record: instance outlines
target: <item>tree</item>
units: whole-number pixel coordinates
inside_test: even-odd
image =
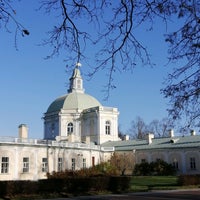
[[[173,125],[173,124],[170,119],[166,118],[163,118],[163,119],[159,121],[160,120],[153,120],[148,126],[149,132],[155,133],[154,134],[155,136],[160,137],[164,137],[169,136],[169,130],[172,129]]]
[[[111,166],[112,166],[116,167],[118,171],[119,171],[121,175],[125,175],[126,170],[127,171],[132,172],[134,168],[135,160],[133,153],[129,152],[114,152],[114,153],[111,158],[110,161]]]
[[[139,116],[135,118],[137,119],[131,121],[131,127],[128,132],[129,132],[129,135],[136,139],[145,139],[145,138],[148,133],[152,133],[156,136],[154,137],[165,137],[169,136],[169,130],[170,130],[175,127],[174,126],[170,118],[164,118],[160,120],[156,119],[155,119],[148,124],[144,122],[144,121],[141,116],[140,118]]]
[[[128,132],[129,132],[129,135],[133,137],[131,138],[140,139],[144,139],[148,131],[147,130],[147,126],[142,118],[138,116],[135,120],[132,120],[131,125],[131,127]]]
[[[63,49],[68,51],[67,61],[74,65],[74,63],[87,58],[84,51],[89,45],[95,45],[98,50],[95,55],[96,61],[96,67],[88,74],[91,78],[98,70],[105,70],[108,76],[108,80],[105,90],[108,98],[110,89],[115,88],[113,80],[114,72],[119,71],[121,72],[131,70],[140,62],[147,65],[152,65],[148,51],[142,43],[134,36],[134,30],[138,27],[148,24],[148,29],[152,30],[157,19],[161,19],[166,27],[165,40],[169,45],[169,63],[181,61],[173,71],[167,78],[166,87],[160,91],[169,99],[171,106],[168,111],[174,120],[186,117],[187,126],[195,125],[199,125],[200,113],[200,102],[199,98],[200,92],[200,70],[199,68],[200,62],[200,5],[199,0],[183,0],[179,1],[169,0],[117,0],[119,1],[108,0],[42,0],[40,9],[44,9],[44,12],[58,16],[58,23],[54,25],[53,29],[49,31],[47,38],[42,44],[52,46],[52,52],[48,57],[50,58],[60,53]],[[7,15],[7,13],[13,13],[13,9],[10,10],[10,0],[0,0],[0,8],[1,22],[8,22],[12,15]],[[175,21],[180,25],[171,32],[167,29],[168,25],[171,20]],[[89,23],[95,29],[86,30],[77,24],[82,20],[85,23]],[[20,24],[16,23],[17,29],[26,34],[26,29],[21,28]]]
[[[20,32],[22,36],[29,35],[29,31],[16,19],[16,15],[17,13],[15,9],[14,9],[12,5],[12,1],[10,0],[0,0],[0,28],[4,27],[3,28],[8,32],[11,32],[9,28],[8,27],[9,23],[14,23],[15,29],[15,47],[17,50],[17,36],[19,32]]]
[[[178,20],[181,26],[172,32],[166,31],[165,39],[169,46],[169,62],[175,62],[180,60],[184,63],[174,69],[173,73],[168,75],[166,87],[162,91],[165,97],[169,98],[171,105],[169,112],[173,119],[177,119],[187,115],[187,124],[190,125],[194,122],[199,122],[200,114],[199,96],[200,94],[200,71],[199,67],[200,61],[200,6],[199,0],[183,0],[179,1],[167,0],[123,0],[119,1],[105,0],[74,0],[70,1],[62,0],[57,0],[51,1],[45,0],[42,6],[49,13],[55,10],[60,13],[62,17],[60,24],[56,25],[50,33],[49,38],[45,43],[54,46],[51,56],[58,54],[62,47],[67,49],[74,53],[74,60],[78,61],[86,57],[83,51],[89,40],[94,45],[102,44],[102,48],[97,51],[96,60],[97,65],[89,75],[90,76],[94,75],[98,70],[102,69],[107,70],[108,74],[107,95],[109,95],[109,90],[116,87],[113,81],[113,75],[116,70],[124,71],[133,69],[138,61],[148,65],[152,65],[148,51],[142,43],[134,36],[134,28],[141,26],[149,21],[149,30],[153,29],[153,25],[157,18],[160,18],[167,27],[170,19]],[[88,32],[80,29],[76,24],[79,18],[83,18],[87,22],[97,27],[97,34],[92,35]]]
[[[200,2],[195,0],[188,1],[181,1],[178,3],[180,8],[176,7],[178,16],[178,18],[184,21],[183,25],[177,30],[171,33],[166,36],[166,40],[170,45],[169,49],[170,61],[180,61],[180,60],[184,63],[174,69],[173,73],[168,75],[166,87],[162,91],[166,98],[170,99],[171,106],[168,110],[173,120],[181,119],[182,116],[184,116],[186,120],[186,124],[188,128],[192,126],[200,126],[199,120],[200,118],[200,67],[199,69],[200,61]]]

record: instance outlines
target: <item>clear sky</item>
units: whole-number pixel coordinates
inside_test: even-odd
[[[22,1],[16,8],[17,13],[16,18],[30,31],[30,35],[25,37],[18,36],[18,52],[14,46],[14,34],[9,33],[4,30],[0,29],[0,84],[1,98],[0,109],[1,113],[0,132],[0,136],[9,136],[18,137],[18,125],[23,123],[29,125],[29,138],[43,138],[43,122],[42,118],[48,107],[53,100],[67,92],[69,80],[71,73],[66,73],[66,63],[63,57],[64,54],[53,59],[45,60],[44,57],[48,55],[50,51],[48,47],[43,47],[39,45],[46,36],[46,32],[53,26],[53,19],[49,16],[34,10],[38,8],[38,1],[32,1],[30,6],[30,1]],[[149,50],[152,55],[152,61],[157,65],[152,68],[138,64],[133,72],[121,73],[115,73],[115,79],[116,89],[111,91],[109,100],[104,101],[103,85],[105,85],[106,78],[104,70],[98,73],[89,82],[85,74],[89,69],[85,61],[81,61],[82,65],[81,70],[84,81],[85,92],[97,98],[104,106],[117,107],[120,113],[119,120],[119,124],[124,134],[129,129],[131,121],[138,116],[142,117],[147,124],[155,119],[161,119],[167,116],[166,107],[167,109],[167,100],[160,94],[160,90],[163,86],[163,81],[171,67],[165,65],[167,62],[167,46],[164,42],[163,33],[165,27],[158,23],[153,32],[147,32],[144,28],[135,33]],[[96,48],[87,50],[88,56]]]

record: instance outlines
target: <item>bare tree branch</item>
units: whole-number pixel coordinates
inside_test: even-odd
[[[12,31],[8,28],[8,24],[13,23],[14,23],[15,27],[15,48],[18,49],[17,46],[17,40],[18,32],[20,32],[22,36],[28,35],[30,34],[28,30],[16,19],[16,14],[17,14],[15,9],[13,8],[10,0],[0,0],[0,28],[4,28],[7,32],[11,33]]]
[[[87,76],[91,77],[100,70],[104,70],[107,76],[105,88],[105,98],[109,98],[110,90],[115,88],[114,79],[115,72],[131,71],[137,66],[141,64],[151,66],[153,65],[148,50],[142,42],[136,36],[134,30],[139,27],[144,26],[149,30],[153,30],[155,21],[160,18],[166,28],[165,40],[169,45],[168,54],[169,52],[169,64],[177,62],[177,66],[167,78],[166,87],[160,91],[170,100],[169,112],[174,119],[186,119],[188,126],[195,125],[199,125],[200,117],[200,102],[199,98],[200,82],[200,73],[199,69],[200,63],[200,0],[182,0],[178,1],[170,0],[119,0],[115,1],[111,0],[42,0],[40,9],[44,9],[44,12],[55,16],[58,21],[48,33],[47,39],[43,40],[43,45],[48,45],[53,48],[48,58],[58,55],[62,52],[65,52],[65,59],[69,63],[68,67],[73,66],[77,62],[88,59],[92,55],[86,55],[86,49],[95,47],[94,55],[96,63]],[[24,35],[30,34],[15,18],[16,11],[12,7],[11,0],[0,0],[0,29],[2,26],[9,32],[8,25],[12,20],[16,27],[15,36],[19,31]],[[177,27],[171,32],[168,31],[169,22],[176,21]],[[84,24],[89,24],[91,29],[86,28],[79,23],[83,21]]]

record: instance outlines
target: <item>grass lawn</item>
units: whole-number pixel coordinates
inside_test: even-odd
[[[176,189],[181,187],[178,184],[178,180],[176,176],[133,176],[131,180],[131,190],[134,191],[142,191],[157,190],[161,190]]]

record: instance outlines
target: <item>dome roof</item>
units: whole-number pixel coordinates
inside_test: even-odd
[[[73,92],[66,95],[62,96],[58,98],[50,104],[49,108],[47,109],[47,113],[49,113],[59,111],[62,109],[66,110],[77,109],[81,109],[81,110],[93,107],[100,106],[101,106],[100,102],[98,100],[91,96],[87,94],[83,93],[75,92]]]
[[[62,109],[67,110],[77,109],[81,110],[94,107],[101,106],[100,102],[93,97],[89,95],[84,93],[83,82],[79,68],[80,64],[76,66],[70,79],[70,86],[68,90],[69,93],[63,96],[58,98],[54,101],[51,104],[47,110],[46,114],[47,113],[58,112]]]

